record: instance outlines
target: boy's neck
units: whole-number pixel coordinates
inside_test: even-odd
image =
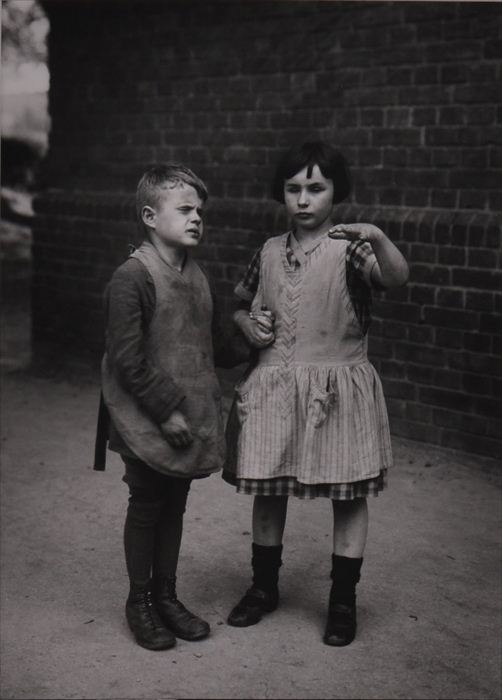
[[[183,248],[174,248],[170,246],[166,246],[163,242],[151,237],[150,241],[156,250],[160,258],[167,264],[181,272],[185,264],[187,256],[187,251]]]

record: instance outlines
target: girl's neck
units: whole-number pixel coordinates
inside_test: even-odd
[[[321,226],[314,230],[306,230],[302,228],[298,227],[294,230],[294,235],[297,241],[302,245],[309,247],[314,243],[325,235],[326,235],[328,231],[332,225],[331,221],[327,221],[329,222],[324,222]]]

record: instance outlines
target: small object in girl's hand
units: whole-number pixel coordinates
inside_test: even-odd
[[[254,313],[250,311],[248,315],[251,320],[256,320],[256,317]]]

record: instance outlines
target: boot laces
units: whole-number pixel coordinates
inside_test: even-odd
[[[144,600],[146,610],[150,619],[151,624],[153,628],[162,628],[163,626],[162,622],[153,603],[152,594],[150,590],[145,591]]]

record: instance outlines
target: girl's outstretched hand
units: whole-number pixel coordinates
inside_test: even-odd
[[[328,236],[333,239],[358,240],[372,242],[380,239],[385,236],[382,230],[373,224],[365,223],[355,223],[353,224],[338,224],[330,228],[328,232]]]
[[[408,282],[409,270],[406,260],[398,249],[380,228],[370,223],[357,223],[353,224],[339,224],[330,228],[327,235],[333,239],[342,239],[352,241],[364,241],[369,242],[376,257],[376,262],[371,271],[371,279],[374,283],[387,288],[398,287]]]

